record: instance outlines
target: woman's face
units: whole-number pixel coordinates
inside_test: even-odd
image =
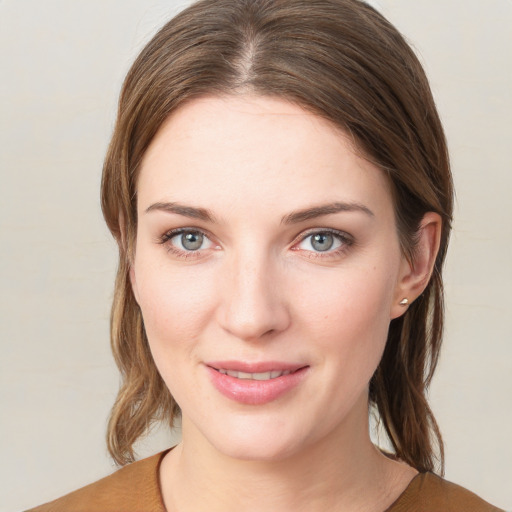
[[[368,383],[379,362],[385,344],[390,319],[400,314],[400,278],[408,264],[401,256],[389,186],[382,172],[356,154],[348,138],[326,121],[286,101],[258,96],[208,97],[192,101],[173,114],[160,129],[144,157],[138,182],[138,228],[135,257],[131,275],[134,292],[141,309],[154,360],[166,384],[182,410],[184,441],[204,442],[225,454],[246,459],[280,459],[300,450],[360,430],[366,426]]]

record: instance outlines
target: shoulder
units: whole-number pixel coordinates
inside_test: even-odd
[[[473,493],[458,485],[450,482],[432,473],[423,473],[417,475],[411,482],[405,491],[395,503],[387,512],[500,512],[504,511],[491,505]]]
[[[124,512],[165,512],[160,492],[158,472],[161,460],[167,451],[142,460],[128,465],[120,469],[111,475],[104,478],[53,501],[29,510],[28,512],[116,512],[120,510]]]

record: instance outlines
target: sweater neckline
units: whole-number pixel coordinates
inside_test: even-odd
[[[418,488],[429,474],[427,473],[417,473],[411,480],[405,488],[390,506],[382,512],[398,512],[399,507],[407,500],[410,494]],[[164,504],[160,476],[160,469],[163,459],[174,447],[174,446],[161,452],[155,456],[156,460],[156,465],[153,474],[155,481],[154,487],[158,490],[160,504],[162,512],[168,512]]]

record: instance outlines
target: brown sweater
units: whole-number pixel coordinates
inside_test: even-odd
[[[148,458],[126,466],[109,476],[56,500],[26,512],[166,512],[159,485],[159,465],[168,450]],[[392,506],[384,512],[503,512],[472,493],[431,473],[421,473],[416,476]]]

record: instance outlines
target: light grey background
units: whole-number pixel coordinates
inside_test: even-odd
[[[120,84],[133,58],[159,25],[189,2],[145,0],[0,0],[0,316],[0,415],[0,511],[17,510],[45,502],[113,471],[103,443],[107,417],[119,381],[109,349],[108,320],[117,252],[102,221],[98,197],[102,161],[113,123]],[[499,506],[512,509],[512,450],[510,441],[512,420],[512,207],[512,0],[381,0],[375,3],[414,45],[426,67],[448,135],[457,190],[456,220],[446,274],[448,325],[440,367],[430,394],[446,442],[447,478],[469,488]],[[142,457],[172,444],[165,432],[161,431],[138,446]]]

